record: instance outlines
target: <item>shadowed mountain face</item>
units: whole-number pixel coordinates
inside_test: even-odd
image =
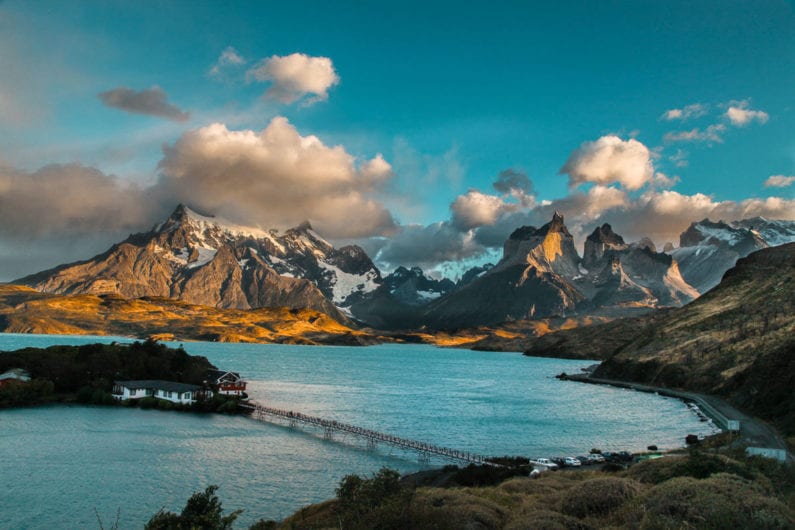
[[[102,254],[83,262],[65,265],[15,281],[45,292],[60,294],[118,294],[127,298],[155,296],[179,299],[187,302],[221,308],[243,309],[265,307],[309,308],[323,312],[341,321],[347,320],[339,309],[354,299],[377,288],[381,282],[380,273],[361,248],[352,246],[337,250],[315,233],[308,222],[281,235],[276,232],[236,226],[214,218],[200,215],[181,204],[168,219],[148,233],[136,234]]]
[[[769,220],[759,217],[728,223],[722,221],[712,222],[707,219],[692,223],[680,236],[680,247],[669,252],[678,262],[683,277],[701,293],[705,293],[719,283],[724,273],[736,263],[738,259],[746,256],[754,251],[795,241],[795,221]]]

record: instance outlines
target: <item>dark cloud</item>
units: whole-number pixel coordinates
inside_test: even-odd
[[[129,184],[96,169],[78,164],[46,166],[32,173],[0,168],[0,237],[6,240],[26,240],[31,238],[55,236],[63,237],[80,236],[91,233],[114,232],[139,229],[142,225],[151,222],[155,205],[148,193],[137,186]]]
[[[461,231],[448,222],[438,222],[426,226],[416,225],[401,226],[394,235],[388,239],[386,243],[380,250],[376,257],[376,261],[389,271],[398,265],[419,266],[428,269],[445,262],[462,260],[483,254],[487,250],[474,241],[471,233]]]
[[[498,192],[505,195],[509,195],[520,192],[526,195],[534,195],[533,183],[526,173],[510,168],[500,172],[496,180],[493,184],[494,189]]]
[[[187,121],[190,117],[189,113],[183,111],[176,106],[167,102],[168,96],[160,87],[155,86],[151,88],[138,91],[124,87],[120,87],[98,94],[99,98],[105,105],[131,113],[155,116],[181,122]]]

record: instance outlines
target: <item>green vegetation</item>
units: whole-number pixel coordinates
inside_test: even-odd
[[[223,510],[221,502],[215,493],[219,486],[211,485],[206,488],[204,492],[195,493],[189,499],[179,515],[162,509],[151,518],[145,526],[145,530],[190,530],[194,529],[211,530],[229,530],[241,511],[235,511],[226,516],[222,515]]]
[[[114,380],[135,380],[158,379],[193,384],[201,384],[205,378],[207,370],[215,368],[205,357],[189,355],[182,347],[170,348],[153,340],[149,339],[143,342],[134,342],[130,344],[89,344],[77,346],[54,346],[46,348],[26,348],[9,352],[0,352],[0,373],[13,368],[22,368],[30,374],[31,381],[23,383],[12,383],[0,388],[0,407],[26,406],[54,402],[71,402],[104,405],[118,405],[111,393]],[[126,401],[124,405],[169,410],[187,410],[233,412],[237,411],[237,400],[231,397],[215,395],[212,399],[192,405],[181,405],[153,398]]]
[[[626,470],[612,472],[600,471],[546,472],[536,479],[519,475],[504,480],[491,473],[494,483],[467,488],[459,483],[473,473],[453,466],[400,478],[396,471],[384,468],[367,478],[349,474],[341,480],[334,499],[302,509],[280,523],[262,520],[250,528],[304,530],[328,528],[359,529],[432,529],[436,530],[469,528],[514,530],[533,529],[564,529],[629,528],[645,530],[685,528],[714,529],[787,529],[795,527],[795,469],[761,457],[746,458],[739,452],[730,456],[693,451],[638,463]],[[178,515],[160,513],[153,517],[176,522]],[[189,528],[185,526],[151,526],[146,528],[166,529]],[[229,528],[209,525],[205,528]],[[220,515],[220,502],[216,506]]]

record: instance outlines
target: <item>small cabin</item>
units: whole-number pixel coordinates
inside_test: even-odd
[[[246,390],[247,382],[242,379],[239,373],[222,370],[211,370],[207,372],[207,383],[213,387],[220,394],[224,395],[243,396]]]
[[[31,378],[28,372],[22,369],[18,368],[14,368],[0,374],[0,388],[9,385],[13,384],[17,384],[29,382]]]
[[[212,391],[201,387],[197,385],[159,380],[139,380],[137,381],[115,381],[112,393],[113,397],[118,400],[137,399],[152,397],[180,404],[193,404],[199,399],[206,399],[212,397]]]

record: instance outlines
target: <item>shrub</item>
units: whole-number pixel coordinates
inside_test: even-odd
[[[485,529],[493,529],[502,528],[507,518],[508,514],[506,510],[494,502],[458,489],[419,489],[415,494],[411,502],[409,516],[409,524],[406,528],[420,529],[455,530],[470,528]]]
[[[204,492],[197,492],[192,495],[179,515],[161,510],[152,517],[145,526],[145,530],[164,530],[187,529],[218,530],[229,530],[241,511],[235,511],[226,516],[222,515],[222,504],[215,492],[219,486],[211,485],[206,488]]]
[[[594,530],[594,527],[571,516],[548,510],[538,510],[513,520],[506,525],[505,530]]]
[[[566,492],[563,498],[562,511],[566,514],[582,518],[594,515],[605,515],[624,504],[628,500],[633,498],[641,492],[641,485],[634,480],[614,477],[608,477],[589,480],[576,485]]]
[[[668,457],[644,461],[633,466],[627,472],[627,476],[645,483],[658,484],[672,478],[685,476],[700,479],[706,478],[717,473],[731,473],[749,479],[757,479],[758,475],[747,468],[744,464],[721,455],[712,455],[697,451],[691,451],[687,457]]]
[[[761,487],[738,476],[729,474],[716,474],[709,478],[700,480],[689,477],[677,477],[656,486],[650,491],[643,504],[643,509],[634,514],[641,517],[640,528],[647,530],[674,528],[692,528],[721,530],[730,528],[777,529],[789,529],[795,525],[795,517],[781,502],[767,496]]]

